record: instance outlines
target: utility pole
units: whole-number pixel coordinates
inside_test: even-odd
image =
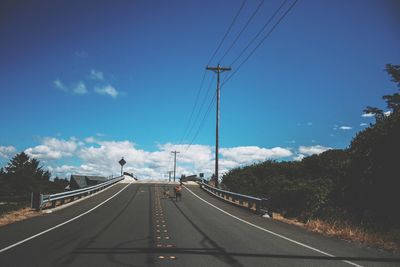
[[[176,154],[181,152],[175,151],[170,152],[174,154],[174,172],[173,170],[174,174],[174,183],[176,179]]]
[[[169,179],[169,183],[171,180],[171,174],[174,172],[172,171],[168,171]]]
[[[218,164],[219,144],[219,129],[220,109],[220,73],[227,71],[229,71],[232,69],[229,67],[221,67],[218,63],[218,67],[211,67],[207,66],[206,68],[207,70],[211,70],[217,73],[217,87],[216,92],[217,96],[216,107],[216,135],[215,156],[215,174],[214,172],[215,178],[215,187],[218,187],[218,177],[219,173],[218,168]]]

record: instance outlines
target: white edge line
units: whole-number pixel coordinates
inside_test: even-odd
[[[101,206],[107,202],[112,199],[128,187],[131,183],[129,183],[124,187],[112,196],[94,207],[83,213],[66,221],[48,229],[38,233],[34,235],[6,247],[2,249],[0,249],[0,253],[1,253],[17,246],[26,242],[42,235],[53,230],[58,228],[71,222],[91,212]]]
[[[322,254],[331,257],[336,257],[336,256],[323,251],[305,244],[287,237],[282,235],[266,229],[254,224],[249,222],[229,213],[218,207],[210,203],[199,196],[185,186],[184,186],[187,190],[199,199],[209,205],[227,215],[240,221],[258,229],[288,241],[298,245],[304,247]],[[344,262],[357,267],[364,267],[361,265],[359,265],[353,262],[345,260],[341,260]]]

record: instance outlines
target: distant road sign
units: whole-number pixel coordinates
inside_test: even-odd
[[[126,164],[126,162],[123,157],[119,162],[120,165],[122,166]]]

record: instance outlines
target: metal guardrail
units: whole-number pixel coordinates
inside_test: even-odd
[[[259,214],[263,214],[267,213],[272,217],[269,209],[268,208],[268,199],[262,198],[258,198],[251,196],[245,195],[224,190],[216,188],[202,182],[200,186],[204,190],[213,195],[223,200],[231,203],[251,210]]]
[[[35,209],[39,210],[43,208],[45,204],[51,202],[51,206],[52,208],[56,207],[57,201],[61,201],[61,205],[65,203],[65,200],[70,199],[68,200],[73,201],[77,197],[81,198],[81,197],[89,195],[97,192],[103,189],[124,179],[124,176],[120,176],[96,185],[75,190],[69,191],[53,194],[48,195],[38,194],[32,193],[31,202],[31,207]]]

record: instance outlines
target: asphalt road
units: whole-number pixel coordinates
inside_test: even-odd
[[[250,212],[214,198],[196,186],[189,186],[183,190],[183,200],[178,202],[171,198],[165,198],[162,191],[169,185],[140,183],[128,184],[121,183],[97,195],[64,209],[0,228],[0,266],[129,266],[400,266],[400,256],[308,232],[298,227],[263,218]]]

